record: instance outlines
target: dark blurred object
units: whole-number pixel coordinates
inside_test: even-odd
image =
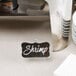
[[[7,15],[16,14],[17,13],[18,3],[17,5],[17,0],[4,0],[0,1],[0,15],[2,16],[5,15],[3,16]]]
[[[18,6],[17,0],[12,0],[13,4],[13,10],[15,10],[19,7]]]
[[[43,0],[4,0],[0,1],[0,16],[24,16],[22,15],[27,16],[36,16],[49,15],[49,10],[48,12],[49,8],[48,10],[48,4]]]
[[[0,0],[0,2],[8,2],[13,0]]]
[[[72,10],[73,8],[73,14],[76,9],[76,0],[73,0],[73,6]]]
[[[18,13],[18,5],[19,7],[18,2],[17,0],[12,0],[13,6],[13,13],[16,14]]]
[[[12,11],[11,6],[12,8],[12,2],[8,2],[7,0],[7,2],[3,1],[3,3],[1,0],[0,5],[0,15],[6,15],[11,13]]]

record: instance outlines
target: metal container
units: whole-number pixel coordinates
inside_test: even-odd
[[[49,8],[48,3],[42,0],[39,0],[42,2],[37,1],[36,3],[36,1],[30,4],[29,2],[32,0],[12,0],[12,6],[11,11],[7,13],[5,11],[3,15],[0,14],[0,24],[3,25],[8,25],[9,24],[12,28],[12,25],[15,25],[16,27],[16,23],[18,27],[18,24],[22,26],[22,25],[24,26],[28,25],[26,26],[32,26],[30,25],[37,26],[35,25],[40,26],[46,25],[44,26],[50,26],[50,19]],[[52,49],[51,46],[52,47],[51,44],[50,45],[51,47],[48,48],[50,48],[49,52],[49,56],[50,58],[51,54]],[[17,12],[13,12],[15,11],[13,10],[17,10]],[[42,57],[44,58],[48,58],[48,57]],[[18,4],[18,8],[16,8],[17,6]],[[46,41],[41,41],[44,42]],[[27,2],[29,3],[26,3]],[[41,5],[38,5],[39,4]],[[13,8],[14,6],[14,9]],[[51,38],[50,39],[51,41]]]

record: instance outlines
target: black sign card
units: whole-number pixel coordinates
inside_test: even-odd
[[[50,53],[49,52],[49,46],[50,46],[48,42],[40,43],[30,43],[24,42],[26,43],[22,43],[22,56],[26,58],[31,57],[49,57]]]

